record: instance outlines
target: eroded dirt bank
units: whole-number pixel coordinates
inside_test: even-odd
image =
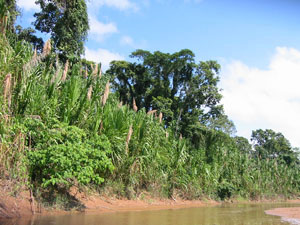
[[[159,210],[166,209],[171,209],[186,208],[208,206],[221,204],[220,202],[212,201],[204,201],[194,200],[190,201],[178,199],[153,199],[146,194],[138,200],[116,199],[114,198],[96,195],[90,195],[88,196],[83,193],[78,193],[73,196],[84,206],[79,209],[84,212],[93,213],[116,212],[125,211]],[[46,209],[32,199],[31,193],[27,190],[17,193],[13,193],[13,190],[6,188],[0,185],[0,218],[9,218],[30,216],[34,214],[41,214],[45,215],[50,214],[65,214],[78,212],[78,210],[67,211],[58,209]],[[300,207],[296,208],[280,208],[266,211],[266,213],[290,218],[300,219]],[[296,203],[300,203],[300,199],[287,202]],[[256,203],[260,203],[260,201],[255,201]]]
[[[150,197],[145,197],[138,200],[117,199],[96,195],[88,196],[82,193],[77,194],[74,196],[82,206],[79,210],[72,210],[68,211],[59,209],[45,209],[32,198],[30,191],[26,190],[19,193],[13,193],[13,190],[6,188],[3,184],[0,188],[0,218],[9,218],[29,216],[36,214],[59,214],[74,213],[81,211],[92,213],[127,211],[155,210],[197,207],[221,204],[215,201],[204,201],[194,200],[190,201],[178,199],[168,200],[154,199]]]

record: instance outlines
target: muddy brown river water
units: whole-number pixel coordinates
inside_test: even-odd
[[[95,214],[97,213],[79,213],[67,215],[47,216],[37,216],[29,218],[14,219],[8,220],[0,220],[0,225],[249,225],[262,225],[293,224],[300,224],[300,221],[265,214],[265,210],[281,207],[299,207],[300,204],[280,203],[281,204],[267,203],[261,204],[225,204],[218,206],[169,210],[136,211],[123,212],[107,213]]]

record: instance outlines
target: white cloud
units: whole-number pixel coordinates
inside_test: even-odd
[[[111,35],[109,34],[117,33],[118,31],[117,26],[113,23],[108,23],[106,24],[99,21],[94,17],[92,15],[90,18],[90,32],[89,30],[90,38],[92,39],[100,42],[104,40],[105,37]]]
[[[17,0],[17,4],[18,6],[26,11],[36,10],[34,11],[36,11],[40,9],[38,5],[35,4],[35,0]]]
[[[128,46],[135,49],[143,49],[147,48],[148,43],[147,42],[146,40],[142,40],[138,42],[134,41],[130,36],[126,35],[125,35],[120,38],[120,44],[123,46]]]
[[[227,115],[236,123],[238,134],[249,138],[253,129],[272,129],[277,132],[281,132],[286,138],[290,140],[292,145],[298,147],[300,146],[300,90],[299,86],[300,82],[300,51],[292,48],[278,47],[275,54],[271,59],[268,70],[263,70],[249,67],[241,62],[234,61],[224,66],[224,70],[221,74],[221,87],[223,90],[223,102]]]
[[[112,52],[108,50],[100,48],[96,50],[93,50],[86,47],[85,52],[85,57],[88,61],[89,60],[96,62],[101,62],[102,64],[102,68],[104,71],[108,69],[109,67],[110,62],[114,60],[123,60],[125,59],[123,56],[118,53]]]
[[[136,11],[138,10],[138,6],[133,2],[129,0],[92,0],[88,2],[88,4],[89,8],[93,7],[97,7],[98,8],[104,6],[116,8],[122,11],[128,10],[132,10]]]
[[[120,42],[122,45],[126,45],[133,46],[134,44],[134,43],[133,39],[129,36],[125,35],[124,37],[123,35],[120,41]]]

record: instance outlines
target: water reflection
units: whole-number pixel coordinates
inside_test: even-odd
[[[255,205],[245,204],[233,205],[226,205],[215,207],[208,207],[184,209],[152,211],[129,212],[94,214],[86,214],[82,213],[80,214],[53,216],[36,216],[33,218],[27,218],[4,221],[0,221],[0,225],[79,225],[211,225],[215,224],[234,225],[249,224],[253,225],[257,224],[261,225],[270,224],[274,225],[279,224],[289,224],[288,222],[280,221],[282,220],[278,217],[271,216],[264,213],[265,210],[278,207],[294,207],[298,205],[294,204],[253,204]]]

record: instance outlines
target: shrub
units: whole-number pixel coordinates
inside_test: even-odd
[[[112,151],[108,139],[104,136],[95,136],[88,139],[86,133],[82,130],[76,127],[60,123],[59,123],[50,128],[40,126],[40,134],[38,137],[33,131],[33,136],[38,140],[34,140],[36,146],[33,151],[30,151],[28,155],[30,163],[30,172],[32,180],[40,183],[42,187],[46,187],[50,185],[62,188],[69,188],[75,184],[87,184],[91,183],[96,184],[101,184],[104,180],[105,174],[111,172],[114,168],[111,161],[107,155]]]

